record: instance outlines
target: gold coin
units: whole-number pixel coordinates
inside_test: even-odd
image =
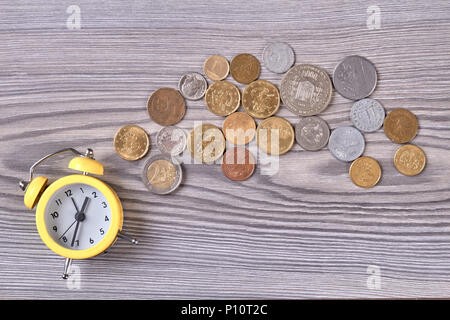
[[[205,96],[205,102],[208,109],[213,113],[219,116],[226,116],[234,112],[239,108],[240,102],[240,91],[235,85],[228,81],[219,81],[212,84],[207,90]]]
[[[176,170],[174,165],[168,160],[161,159],[155,161],[148,167],[147,172],[147,178],[149,183],[154,187],[160,189],[167,189],[171,187],[174,183],[176,179]]]
[[[133,161],[140,159],[146,155],[150,147],[150,140],[148,135],[144,129],[136,125],[126,125],[117,131],[114,137],[114,148],[117,154],[122,158],[126,160]]]
[[[230,115],[224,120],[223,125],[223,131],[226,139],[232,143],[236,145],[244,145],[249,143],[253,139],[255,135],[256,125],[252,117],[245,113],[241,112],[235,112]]]
[[[397,170],[401,173],[407,176],[413,176],[417,175],[422,172],[426,164],[426,157],[424,151],[420,147],[410,144],[402,146],[396,151],[394,158],[394,164]]]
[[[208,77],[209,78],[214,81],[219,81],[225,79],[228,75],[230,68],[228,61],[225,57],[218,55],[214,55],[212,56],[211,56],[205,60],[203,68],[205,73]]]
[[[193,158],[201,162],[209,163],[219,159],[222,155],[225,149],[225,139],[221,130],[217,127],[211,124],[202,124],[195,127],[190,133],[188,140],[188,148]]]
[[[260,149],[270,155],[281,155],[289,151],[292,147],[294,142],[295,136],[294,131],[292,126],[286,119],[279,117],[271,117],[264,120],[258,125],[256,135],[257,139],[257,143]]]
[[[350,167],[349,172],[350,177],[354,184],[360,187],[367,188],[375,186],[379,181],[381,177],[381,168],[377,160],[366,156],[361,157],[353,161]]]
[[[412,140],[415,136],[418,130],[418,122],[416,116],[411,112],[406,109],[399,108],[392,111],[386,116],[384,123],[384,131],[387,137],[392,141],[396,143],[406,143]]]
[[[279,107],[280,103],[280,95],[278,90],[275,85],[268,81],[262,80],[258,80],[251,83],[245,88],[243,92],[242,103],[247,113],[256,118],[267,118],[271,116],[276,113]]]
[[[236,56],[232,59],[230,66],[230,72],[233,78],[239,83],[248,84],[257,79],[258,79],[260,72],[260,64],[257,58],[250,54],[243,53]]]

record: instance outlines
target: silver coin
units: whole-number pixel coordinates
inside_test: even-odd
[[[307,117],[301,118],[295,127],[296,141],[303,149],[311,151],[316,151],[321,149],[327,145],[330,133],[328,125],[324,120],[316,116]]]
[[[368,97],[375,89],[377,82],[377,73],[374,65],[368,59],[355,55],[353,56],[349,56],[343,59],[336,67],[333,74],[333,83],[336,90],[344,97],[353,100],[359,100]]]
[[[385,116],[385,111],[381,103],[374,99],[367,98],[358,101],[354,103],[351,109],[350,114],[350,118],[354,126],[358,129],[364,132],[373,132],[379,129],[383,124]]]
[[[263,60],[265,65],[267,69],[275,73],[284,73],[290,69],[294,63],[295,57],[293,49],[287,44],[283,42],[275,42],[270,44],[263,50]]]
[[[289,110],[298,115],[303,116],[308,116],[315,115],[321,112],[327,107],[330,102],[332,94],[332,84],[327,72],[320,68],[312,65],[296,65],[289,70],[282,79],[280,90],[280,95],[283,102],[288,108]]]
[[[175,126],[170,126],[164,127],[158,132],[156,139],[156,143],[158,148],[162,153],[167,155],[174,156],[178,155],[185,150],[186,146],[186,136],[185,132],[181,129]]]
[[[147,189],[154,193],[159,194],[167,194],[172,192],[177,189],[180,184],[182,180],[182,169],[180,163],[174,158],[162,154],[158,154],[148,159],[145,165],[143,170],[142,179]],[[155,162],[159,160],[163,160],[163,163],[155,163]],[[156,166],[151,167],[154,162]],[[169,164],[166,162],[168,160]]]
[[[353,127],[343,126],[337,128],[333,130],[330,136],[328,146],[329,150],[336,159],[347,162],[352,161],[361,156],[363,152],[365,147],[365,143],[364,138],[361,132]]]
[[[179,81],[178,87],[181,93],[186,99],[193,100],[198,100],[204,96],[207,89],[207,82],[205,78],[201,74],[194,72],[189,72],[191,73],[184,74]]]

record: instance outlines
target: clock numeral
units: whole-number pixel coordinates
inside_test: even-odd
[[[105,231],[104,232],[103,228],[100,228],[99,230],[101,235],[104,235]]]
[[[90,244],[93,244],[94,242],[94,241],[91,237],[89,240]]]
[[[102,202],[102,204],[103,208],[107,208],[107,206],[106,202]]]
[[[55,201],[58,206],[62,204],[62,201],[59,199],[55,200]]]
[[[109,220],[108,216],[105,216],[105,221],[109,221]]]
[[[92,192],[92,195],[95,197],[93,198],[97,198],[98,197],[96,192],[94,192],[96,191]]]
[[[66,236],[62,237],[62,240],[65,242],[67,242],[67,238],[65,237]]]
[[[52,218],[54,219],[59,217],[59,216],[58,212],[54,211],[56,212],[51,213]]]
[[[57,231],[57,226],[53,226],[52,230],[53,229],[56,233]]]
[[[68,197],[72,196],[72,192],[69,188],[67,191],[65,191],[66,196]]]

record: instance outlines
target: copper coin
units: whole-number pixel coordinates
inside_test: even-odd
[[[394,158],[394,164],[397,170],[401,173],[407,176],[413,176],[417,175],[422,172],[426,164],[426,157],[424,151],[420,147],[410,144],[402,146],[396,151]]]
[[[214,81],[219,81],[224,79],[228,76],[230,68],[228,61],[225,57],[218,55],[215,55],[211,56],[205,60],[203,68],[205,73],[207,77]]]
[[[177,90],[170,88],[160,88],[154,92],[150,97],[147,103],[147,109],[151,119],[160,125],[164,126],[168,126],[173,125],[179,122],[183,117],[185,113],[186,109],[186,104],[184,99],[182,95]]]
[[[418,129],[418,121],[416,117],[413,113],[406,109],[400,108],[392,111],[387,115],[384,121],[384,131],[387,137],[392,141],[396,143],[406,143],[412,140],[416,136]]]
[[[278,90],[275,85],[268,81],[264,80],[258,80],[251,83],[244,89],[243,93],[242,102],[243,106],[247,113],[256,118],[267,118],[271,116],[276,113],[279,107],[280,103],[280,95]]]
[[[251,153],[245,148],[240,147],[238,148],[234,148],[227,150],[223,158],[222,166],[222,170],[225,176],[230,179],[236,181],[242,181],[248,179],[253,173],[255,169],[255,160]]]
[[[236,56],[232,59],[230,66],[230,72],[233,78],[239,83],[248,84],[252,82],[258,78],[260,73],[260,64],[257,58],[250,54],[244,53]]]
[[[381,168],[378,162],[374,159],[370,157],[364,156],[360,157],[353,161],[350,167],[349,172],[350,177],[354,184],[360,187],[369,188],[375,186],[379,181],[381,177]]]
[[[144,129],[136,125],[128,125],[119,129],[116,133],[114,137],[114,148],[117,154],[122,158],[126,160],[133,161],[140,159],[146,155],[150,147],[150,140],[148,135]]]
[[[244,145],[249,143],[254,138],[256,130],[256,126],[255,122],[251,116],[246,113],[240,112],[235,112],[230,115],[224,120],[223,125],[223,131],[226,139],[232,143],[236,145]]]
[[[210,111],[216,115],[221,116],[226,116],[234,112],[239,108],[240,104],[240,92],[238,88],[232,83],[224,80],[225,81],[218,81],[212,84],[207,90],[205,96],[205,102],[207,107]]]

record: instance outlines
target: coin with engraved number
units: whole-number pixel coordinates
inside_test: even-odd
[[[344,126],[334,129],[332,132],[329,139],[328,147],[330,151],[335,158],[339,160],[348,162],[352,161],[361,156],[364,151],[365,145],[365,141],[363,136],[360,131],[353,127]]]
[[[328,140],[330,135],[330,131],[327,123],[322,119],[316,116],[307,117],[301,118],[299,122],[295,125],[296,141],[303,149],[311,151],[315,151],[319,150],[323,148],[328,144]]]
[[[383,124],[385,117],[385,112],[383,107],[380,102],[374,99],[367,98],[355,102],[352,107],[350,113],[350,118],[354,126],[358,129],[364,132],[373,132],[379,129]]]
[[[140,159],[146,155],[150,147],[150,140],[148,135],[144,129],[136,125],[126,125],[117,131],[114,137],[114,148],[117,154],[122,158],[126,160],[133,161]]]
[[[183,152],[186,147],[186,136],[183,130],[177,127],[173,126],[169,126],[161,128],[156,137],[156,143],[160,151],[164,154],[174,156],[178,155]]]
[[[356,55],[348,56],[341,61],[336,67],[333,74],[333,83],[336,89],[342,96],[351,100],[359,100],[368,97],[375,89],[377,82],[377,74],[375,66],[367,59]]]
[[[394,158],[394,164],[397,170],[401,173],[407,176],[413,176],[417,175],[422,172],[425,167],[426,163],[426,157],[424,151],[420,147],[411,144],[407,144],[400,147],[396,152]]]
[[[249,143],[254,138],[256,131],[256,126],[255,122],[251,116],[246,113],[240,112],[236,112],[231,114],[224,120],[222,128],[225,136],[226,140],[236,145],[244,145]]]
[[[240,102],[240,91],[235,85],[228,81],[223,80],[213,83],[207,90],[205,96],[205,102],[208,109],[213,113],[219,116],[226,116],[234,112],[239,108]]]
[[[290,69],[294,63],[295,57],[293,49],[286,43],[282,42],[275,42],[270,44],[263,50],[263,60],[265,65],[267,69],[275,73],[284,73]]]
[[[191,132],[189,136],[187,145],[192,157],[196,160],[202,162],[207,163],[211,163],[217,160],[222,156],[226,146],[225,139],[221,130],[217,127],[211,124],[205,124],[197,125]]]
[[[152,93],[147,103],[147,109],[150,116],[153,121],[160,125],[165,126],[173,125],[177,123],[182,119],[184,115],[186,110],[186,106],[185,101],[183,97],[180,92],[174,89],[170,88],[161,88]]]
[[[281,99],[288,109],[294,113],[301,116],[308,116],[315,115],[323,111],[329,105],[332,95],[332,84],[327,72],[318,67],[311,65],[296,65],[286,73],[282,80],[280,89]]]
[[[255,160],[251,153],[245,148],[241,147],[237,147],[227,150],[222,160],[222,164],[221,168],[225,176],[231,180],[237,181],[241,181],[246,180],[252,175],[255,169]]]
[[[242,102],[244,108],[247,113],[256,118],[267,118],[271,116],[276,113],[279,107],[280,103],[280,96],[278,90],[275,85],[268,81],[264,80],[256,80],[248,85],[243,91]]]
[[[279,117],[271,117],[266,119],[265,119],[258,125],[256,134],[257,140],[257,144],[260,149],[266,153],[270,155],[281,155],[287,152],[292,148],[295,138],[295,134],[292,126],[286,119]]]
[[[381,177],[381,168],[377,160],[366,156],[361,157],[353,161],[350,167],[349,172],[350,177],[354,184],[360,187],[366,188],[370,188],[376,185],[379,181]]]
[[[257,58],[250,54],[243,53],[238,55],[233,58],[230,64],[230,72],[233,78],[239,83],[248,84],[255,80],[259,77],[260,71],[260,64]]]
[[[191,100],[197,100],[203,97],[206,91],[207,87],[207,82],[205,78],[200,74],[195,72],[191,72],[182,76],[179,82],[178,87],[179,85],[179,90],[184,97],[185,98]]]
[[[145,164],[142,176],[143,184],[152,192],[158,194],[167,194],[173,192],[180,185],[182,178],[182,170],[181,166],[177,160],[166,155],[161,154],[151,157]]]
[[[230,68],[228,61],[225,57],[218,55],[214,55],[209,57],[208,57],[204,63],[203,69],[207,77],[214,81],[219,81],[224,79],[228,76]]]
[[[411,112],[406,109],[400,108],[392,111],[387,115],[384,121],[384,131],[387,137],[392,141],[396,143],[406,143],[412,140],[416,136],[418,129],[418,122],[416,116]]]

